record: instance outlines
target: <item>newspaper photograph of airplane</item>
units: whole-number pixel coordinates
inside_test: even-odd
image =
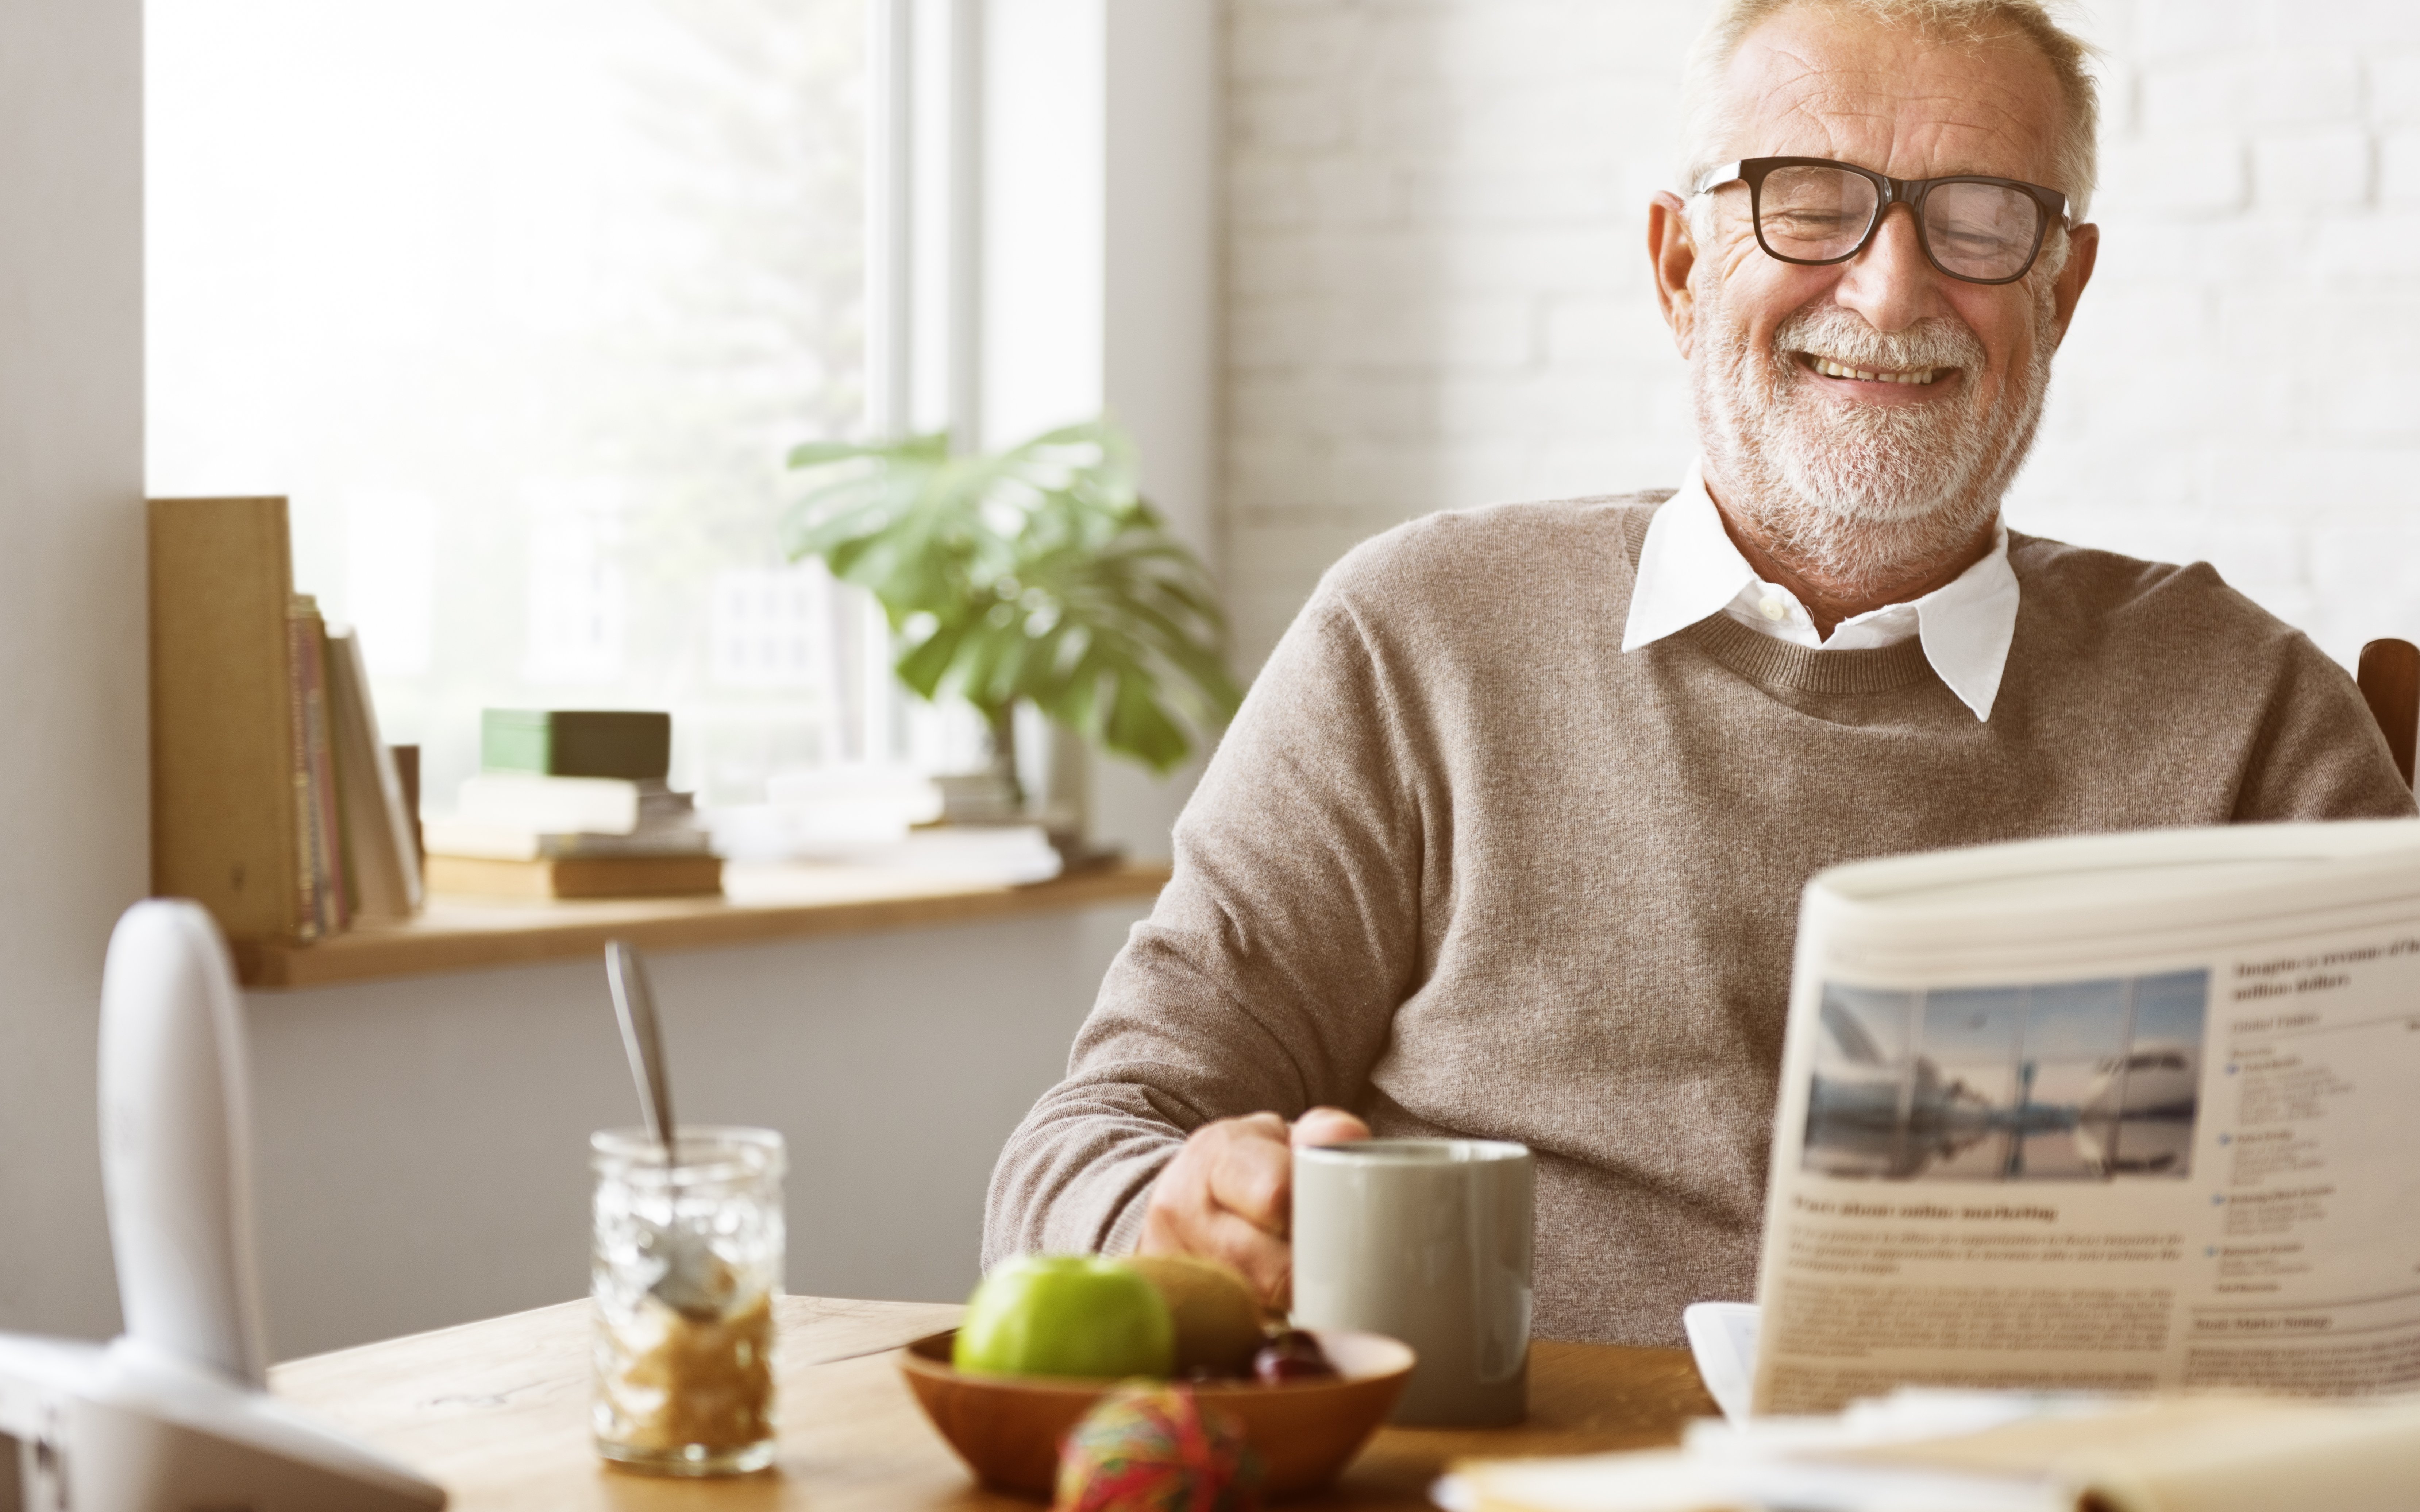
[[[1802,1169],[1836,1177],[1936,1181],[2103,1180],[2125,1177],[2181,1179],[2191,1174],[2210,974],[2196,970],[2124,979],[1919,992],[1883,991],[1827,983],[1823,992]]]

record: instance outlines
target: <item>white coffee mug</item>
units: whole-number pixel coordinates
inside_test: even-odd
[[[1482,1427],[1513,1424],[1526,1416],[1528,1350],[1532,1305],[1534,1159],[1528,1148],[1515,1143],[1456,1139],[1383,1139],[1297,1149],[1293,1162],[1293,1318],[1301,1326],[1365,1331],[1394,1337],[1411,1346],[1419,1361],[1391,1421],[1407,1425]]]

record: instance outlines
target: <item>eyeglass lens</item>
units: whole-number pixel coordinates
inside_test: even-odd
[[[2036,248],[2041,208],[2033,197],[2016,189],[1988,183],[1953,182],[1935,185],[1923,201],[1924,232],[1933,258],[1945,272],[1975,280],[1998,281],[2014,278],[2025,270]],[[1769,251],[1784,258],[1813,263],[1834,261],[1853,254],[1873,222],[1880,191],[1870,179],[1834,166],[1792,165],[1776,168],[1765,177],[1759,197],[1759,231]]]

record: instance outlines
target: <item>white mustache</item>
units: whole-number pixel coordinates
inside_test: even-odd
[[[1869,587],[1971,544],[1995,517],[2002,495],[2031,447],[2056,340],[2047,291],[2036,301],[2036,350],[2021,371],[2008,373],[1988,404],[1979,391],[1989,359],[1980,337],[1961,318],[1935,315],[1886,335],[1851,310],[1825,301],[1798,309],[1778,323],[1765,350],[1758,352],[1745,321],[1728,316],[1718,281],[1707,292],[1709,341],[1692,359],[1700,431],[1710,455],[1731,473],[1741,507],[1758,532],[1829,583]],[[1824,403],[1803,376],[1810,361],[1892,375],[1932,371],[1932,402],[1911,405]],[[1955,372],[1968,381],[1945,382]]]
[[[1981,369],[1986,356],[1980,338],[1962,321],[1943,316],[1929,316],[1901,332],[1883,333],[1853,312],[1830,303],[1802,309],[1786,319],[1774,334],[1774,349],[1781,358],[1800,354],[1829,359],[1854,368],[1894,370],[1956,368],[1971,373]]]

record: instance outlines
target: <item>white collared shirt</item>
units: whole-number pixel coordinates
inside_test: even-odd
[[[1889,646],[1918,635],[1931,669],[1979,720],[1987,720],[2001,683],[2017,615],[2020,586],[2008,560],[2008,531],[1998,527],[1991,549],[1954,580],[1909,603],[1889,605],[1843,620],[1825,640],[1802,604],[1788,589],[1760,579],[1730,540],[1703,482],[1701,462],[1692,464],[1679,491],[1653,515],[1643,546],[1621,649],[1626,653],[1664,639],[1720,610],[1763,634],[1821,652]]]

